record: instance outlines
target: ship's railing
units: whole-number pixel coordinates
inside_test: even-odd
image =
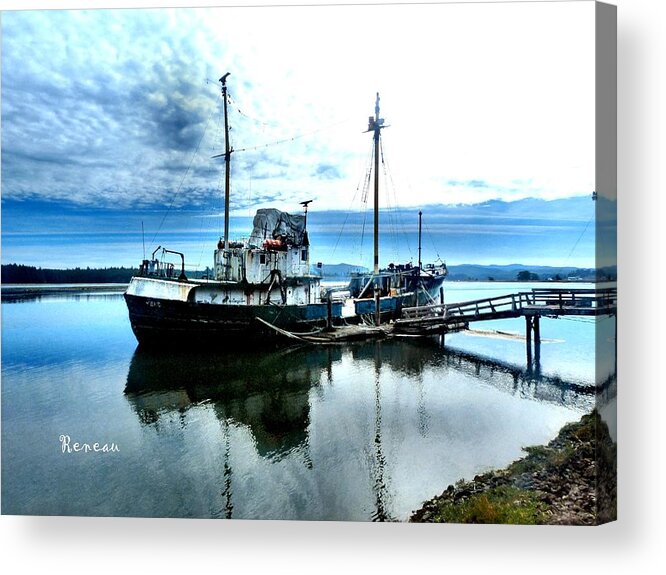
[[[158,247],[152,254],[152,259],[143,259],[139,268],[139,275],[146,277],[157,277],[171,279],[175,278],[182,281],[187,279],[185,272],[185,259],[183,253],[158,246]],[[181,260],[180,272],[176,272],[176,264],[155,258],[155,253],[161,249],[162,259],[167,253],[180,256]]]

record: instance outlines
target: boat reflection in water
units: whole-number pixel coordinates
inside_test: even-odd
[[[332,348],[303,352],[295,349],[264,353],[238,352],[228,354],[162,352],[138,347],[130,364],[125,392],[143,425],[158,424],[162,413],[176,411],[183,415],[189,408],[209,403],[220,420],[229,420],[249,427],[256,442],[256,449],[261,456],[279,457],[306,441],[309,422],[309,392],[312,386],[318,386],[322,370],[328,368],[340,352]]]
[[[402,341],[388,340],[354,345],[292,348],[278,351],[221,353],[168,352],[137,349],[130,364],[125,394],[142,427],[159,435],[181,438],[185,463],[213,481],[220,500],[209,502],[213,517],[395,521],[405,519],[424,499],[442,490],[447,484],[495,463],[496,452],[517,452],[541,432],[537,424],[511,420],[513,410],[528,421],[553,418],[549,425],[578,418],[575,413],[589,411],[594,404],[594,389],[442,348],[435,341]],[[508,416],[501,429],[509,437],[498,437],[493,425],[499,409]],[[514,438],[516,428],[530,428],[526,436]],[[470,452],[478,451],[479,461],[470,462]],[[196,443],[199,455],[192,455],[191,445]],[[183,471],[174,469],[172,482]]]

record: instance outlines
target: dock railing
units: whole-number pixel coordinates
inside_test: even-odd
[[[432,304],[414,307],[406,307],[402,309],[402,317],[406,319],[413,319],[436,316],[446,316],[446,306],[440,303],[436,304]]]
[[[617,288],[589,289],[532,289],[532,305],[552,307],[562,310],[569,308],[608,309],[609,310],[616,309],[617,305]]]
[[[528,292],[520,292],[487,298],[452,303],[403,308],[403,318],[410,319],[437,317],[478,321],[516,317],[527,315],[590,315],[615,314],[617,307],[617,288],[588,289],[544,288],[535,288]]]

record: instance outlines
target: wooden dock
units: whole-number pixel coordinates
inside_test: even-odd
[[[513,318],[524,317],[526,326],[526,349],[528,365],[534,360],[538,364],[540,357],[540,317],[617,315],[617,288],[590,289],[540,288],[529,291],[449,304],[439,303],[422,306],[402,308],[400,317],[391,322],[379,325],[369,325],[361,324],[329,327],[313,333],[297,334],[285,331],[262,320],[265,325],[284,336],[304,343],[317,344],[331,344],[399,336],[419,337],[458,332],[468,329],[470,323]]]

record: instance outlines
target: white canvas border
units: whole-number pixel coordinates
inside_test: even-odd
[[[619,522],[600,528],[541,528],[494,526],[448,526],[232,521],[2,517],[0,521],[1,564],[15,572],[115,573],[121,570],[174,572],[210,570],[286,573],[388,571],[414,572],[420,569],[509,572],[535,565],[543,573],[560,573],[575,566],[575,572],[601,568],[614,572],[646,570],[661,550],[660,534],[665,508],[657,489],[664,474],[662,432],[660,411],[665,401],[659,362],[661,356],[658,317],[653,322],[633,313],[647,294],[646,271],[661,266],[658,250],[664,243],[658,194],[663,190],[663,123],[657,123],[657,104],[666,99],[663,70],[666,66],[661,31],[665,8],[656,0],[618,0],[618,39],[619,243],[620,293],[622,325],[619,337],[620,371]],[[220,4],[224,3],[182,2],[57,2],[57,7],[122,7]],[[49,2],[23,2],[20,8],[54,8]],[[2,2],[2,10],[18,7],[17,2]],[[261,4],[232,0],[234,5]]]

